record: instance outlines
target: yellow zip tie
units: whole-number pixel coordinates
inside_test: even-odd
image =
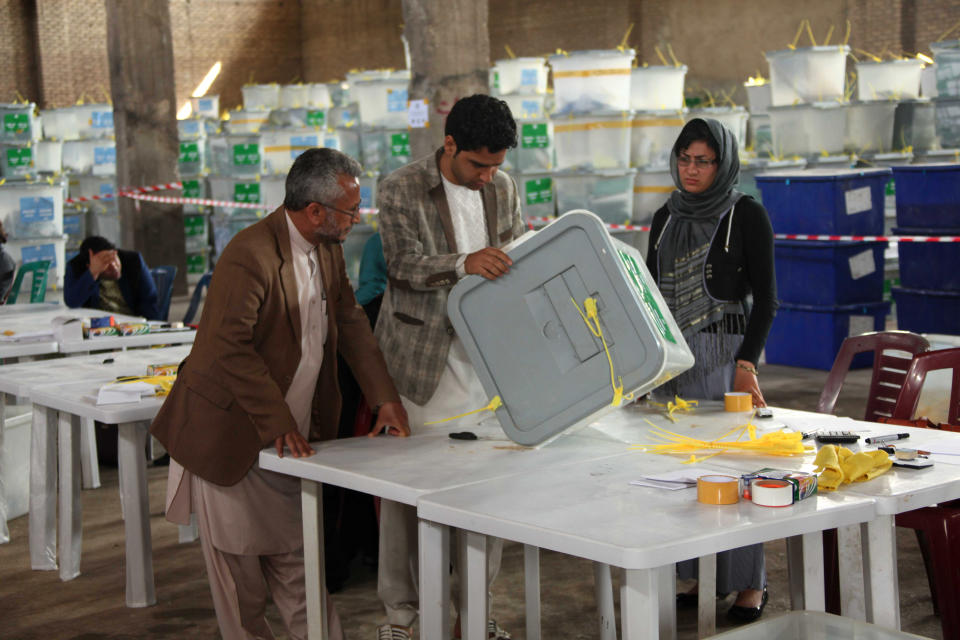
[[[851,34],[851,22],[848,20],[846,20],[846,29],[844,38],[841,46],[845,46],[848,44],[849,38]]]
[[[510,47],[509,45],[505,44],[504,47],[510,59],[514,59],[517,57],[516,55]]]
[[[959,27],[960,27],[960,19],[958,21],[934,41],[937,42],[944,40],[948,35]]]
[[[592,297],[586,298],[584,302],[585,313],[571,296],[571,301],[577,309],[592,334],[601,339],[610,369],[611,383],[613,394],[612,406],[619,406],[624,399],[629,400],[633,400],[633,393],[624,396],[622,378],[615,375],[615,370],[610,352],[603,333],[599,318],[596,299]]]
[[[808,18],[806,24],[808,34],[812,44],[816,48],[817,44],[813,34],[811,24]]]
[[[824,46],[828,46],[832,35],[834,31],[835,27],[834,25],[831,25],[826,37],[823,43]]]
[[[679,67],[682,66],[674,54],[671,44],[668,41],[667,46],[668,53],[673,61],[675,67]]]
[[[627,47],[629,37],[635,25],[632,21],[628,27],[617,49],[621,50],[621,51]]]
[[[659,47],[655,45],[655,52],[662,62],[664,66],[670,66],[667,60],[662,53]]]
[[[807,21],[805,18],[800,24],[798,30],[792,43],[788,44],[788,48],[792,50],[796,48],[803,31],[804,26]]]
[[[437,424],[451,421],[470,415],[486,411],[490,411],[492,412],[503,406],[502,401],[499,395],[496,395],[485,407],[453,416],[448,418],[424,423],[427,425]]]

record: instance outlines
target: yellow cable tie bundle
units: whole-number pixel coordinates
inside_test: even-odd
[[[633,394],[624,394],[622,378],[616,376],[611,354],[605,339],[599,317],[596,298],[588,297],[584,302],[585,313],[573,298],[571,299],[591,333],[596,337],[600,338],[609,364],[611,380],[611,385],[613,392],[612,406],[619,406],[624,399],[633,400]]]
[[[661,61],[664,66],[670,66],[667,60],[664,56],[659,47],[655,45],[655,52],[660,59]]]
[[[650,435],[661,442],[657,444],[647,445],[638,445],[630,448],[648,450],[657,454],[692,454],[688,462],[702,461],[712,456],[729,453],[740,453],[781,456],[802,455],[813,449],[802,444],[802,434],[798,432],[777,431],[757,437],[755,426],[749,423],[734,428],[714,440],[703,440],[675,433],[648,422],[653,428]],[[709,452],[709,455],[697,457],[696,452]]]
[[[499,395],[496,395],[485,407],[453,416],[448,418],[424,423],[427,425],[437,424],[451,421],[470,415],[486,411],[490,411],[492,412],[503,406],[502,401]]]
[[[164,376],[130,376],[117,379],[113,384],[127,384],[135,382],[144,382],[154,386],[156,396],[166,396],[170,391],[176,379],[176,374]]]

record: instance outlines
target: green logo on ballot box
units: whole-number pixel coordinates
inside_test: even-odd
[[[205,217],[201,215],[188,215],[184,217],[184,226],[185,236],[190,237],[203,236],[205,229]]]
[[[244,203],[260,203],[260,183],[235,183],[234,188],[234,201]]]
[[[617,251],[632,283],[639,294],[641,300],[649,315],[662,337],[675,344],[677,343],[658,305],[645,281],[642,270],[632,255],[622,251]]]
[[[24,113],[9,113],[4,115],[4,130],[7,135],[19,135],[30,131],[30,126],[29,115]]]
[[[549,137],[546,123],[538,124],[523,124],[521,128],[521,144],[522,148],[547,148],[549,145]]]
[[[238,144],[233,146],[233,155],[234,165],[242,166],[257,165],[260,163],[260,153],[258,144],[254,143],[250,144]]]
[[[179,146],[179,153],[178,162],[182,164],[193,163],[197,163],[200,158],[200,152],[198,142],[181,142]]]
[[[306,123],[308,126],[319,127],[325,126],[325,111],[321,110],[308,110],[306,114]]]
[[[396,134],[391,134],[391,145],[391,157],[410,156],[410,148],[409,133],[398,133]]]
[[[32,156],[32,149],[29,147],[11,147],[7,149],[7,165],[11,168],[29,167],[33,165]]]
[[[187,268],[187,272],[193,274],[200,274],[204,273],[208,270],[207,263],[207,256],[205,253],[186,255]]]
[[[201,197],[200,192],[200,180],[183,180],[182,185],[183,197],[188,198],[197,198]]]
[[[552,178],[548,178],[534,179],[525,181],[526,203],[529,205],[552,202]]]

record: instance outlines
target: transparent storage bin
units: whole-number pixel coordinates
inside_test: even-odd
[[[333,102],[331,94],[330,85],[323,83],[310,83],[306,85],[308,88],[306,106],[313,108],[328,109],[333,106]]]
[[[944,97],[941,91],[940,97],[934,98],[936,130],[942,148],[953,148],[960,147],[960,97]]]
[[[183,198],[187,198],[208,199],[208,192],[206,178],[202,175],[197,175],[187,176],[185,175],[181,177],[182,190],[181,194]],[[205,213],[208,208],[206,205],[184,203],[183,208],[184,215],[191,214]]]
[[[844,149],[848,152],[861,154],[865,153],[890,152],[894,147],[894,128],[897,103],[893,101],[871,101],[869,102],[852,102],[846,108],[847,113]]]
[[[393,128],[402,128],[408,125],[407,107],[409,79],[402,76],[398,77],[393,76],[382,79],[359,81],[351,84],[351,95],[359,105],[360,120],[365,126]]]
[[[631,95],[630,108],[636,111],[677,111],[684,108],[684,85],[687,68],[684,64],[679,66],[650,66],[634,68],[631,73]]]
[[[82,140],[67,140],[63,142],[62,153],[62,166],[64,171],[102,176],[116,175],[116,148],[113,140],[105,139],[84,139]]]
[[[282,205],[285,197],[285,175],[275,174],[260,177],[260,192],[261,202],[264,206],[262,213],[265,215],[273,211]]]
[[[0,175],[5,179],[16,179],[28,176],[36,175],[37,171],[34,159],[34,150],[31,144],[0,144]]]
[[[361,203],[360,202],[361,209],[376,209],[379,177],[379,173],[375,172],[364,172],[358,179],[360,187]]]
[[[262,150],[261,139],[259,135],[217,135],[208,137],[209,142],[210,160],[209,164],[213,172],[220,175],[251,176],[262,175],[266,170]]]
[[[65,211],[63,217],[63,232],[67,235],[66,246],[67,249],[76,249],[87,236],[87,211],[74,209],[68,212]]]
[[[518,137],[518,146],[508,150],[502,168],[507,171],[524,172],[548,171],[554,168],[555,162],[555,135],[552,121],[544,119],[517,123]]]
[[[695,118],[712,118],[717,120],[729,129],[734,135],[738,144],[738,149],[744,149],[746,145],[747,135],[747,124],[750,115],[744,107],[737,106],[735,107],[711,107],[691,109],[687,115],[685,120],[689,121]]]
[[[325,129],[331,125],[328,115],[329,107],[300,107],[298,108],[284,108],[272,110],[269,116],[269,125],[273,127],[312,128]]]
[[[625,168],[630,167],[632,112],[604,113],[573,115],[553,115],[557,168],[561,170],[568,169],[594,169]]]
[[[405,129],[365,129],[360,134],[362,164],[365,170],[378,172],[383,176],[409,163],[411,158],[409,130]]]
[[[200,97],[190,97],[192,115],[216,120],[220,118],[219,95],[209,95]]]
[[[41,110],[41,125],[44,139],[59,140],[74,140],[80,137],[80,127],[78,121],[78,114],[72,107]]]
[[[269,122],[270,109],[265,109],[257,110],[245,108],[236,110],[229,113],[229,119],[224,121],[222,124],[223,129],[226,133],[235,135],[250,134],[255,134],[264,126]]]
[[[846,59],[850,49],[847,45],[829,45],[768,52],[764,55],[769,63],[772,106],[787,106],[799,103],[812,103],[843,99],[845,92],[845,79]]]
[[[668,166],[671,152],[674,144],[685,123],[683,111],[643,111],[634,113],[631,125],[631,153],[630,157],[631,165],[638,168],[645,167],[651,168]]]
[[[42,132],[40,121],[36,114],[36,105],[32,103],[21,103],[17,104],[0,104],[0,142],[19,144],[40,140]]]
[[[218,201],[248,204],[263,204],[260,180],[258,177],[240,177],[216,175],[209,175],[207,179],[209,186],[211,199]],[[257,213],[263,210],[244,207],[235,207],[228,205],[219,205],[214,207],[214,213],[215,219],[230,217],[255,218],[260,217]]]
[[[209,246],[209,232],[208,217],[202,214],[185,214],[183,219],[184,223],[185,249],[187,253],[202,251]]]
[[[242,217],[238,216],[223,217],[215,214],[212,220],[214,252],[216,257],[221,255],[226,247],[236,234],[243,229],[259,221],[259,217],[253,216]]]
[[[506,102],[514,118],[518,120],[524,120],[541,119],[546,116],[545,105],[545,100],[546,96],[543,94],[511,94],[499,96],[499,98]]]
[[[0,186],[0,219],[8,235],[21,238],[59,236],[64,233],[63,228],[64,185],[60,182],[49,183],[44,182],[31,183],[9,181]]]
[[[834,155],[842,153],[846,134],[846,106],[836,103],[818,103],[804,105],[771,107],[770,112],[773,152],[777,157]]]
[[[186,174],[199,174],[203,172],[208,168],[207,163],[207,147],[205,138],[198,139],[182,139],[179,141],[178,164],[178,170],[181,175]]]
[[[937,141],[935,111],[935,105],[931,100],[922,98],[917,100],[908,100],[897,103],[894,120],[893,145],[894,149],[901,149],[912,148],[914,152],[923,152],[935,148]]]
[[[109,104],[84,104],[71,107],[76,113],[77,133],[80,139],[89,138],[106,138],[114,136],[114,119],[113,106]]]
[[[210,270],[210,256],[209,249],[205,249],[200,251],[189,251],[186,255],[186,280],[188,284],[196,284],[206,272]]]
[[[491,71],[490,87],[493,95],[502,96],[513,94],[545,94],[547,89],[547,82],[548,70],[543,57],[521,57],[519,58],[502,59],[495,62]]]
[[[871,61],[864,61],[856,63],[857,82],[857,93],[859,101],[915,99],[920,97],[920,81],[923,64],[921,60],[914,58],[875,62]]]
[[[274,83],[272,84],[250,84],[242,87],[243,104],[244,110],[257,111],[270,110],[280,107],[280,86]]]
[[[536,172],[514,173],[513,176],[517,185],[521,202],[521,208],[526,221],[537,218],[553,218],[556,214],[556,190],[552,171]]]
[[[577,209],[586,209],[593,212],[605,222],[611,224],[627,224],[633,219],[633,189],[636,169],[608,169],[579,172],[567,172],[559,171],[554,174],[558,215]]]
[[[772,94],[770,82],[764,82],[761,84],[755,84],[744,83],[744,87],[747,97],[748,109],[752,117],[757,115],[766,114],[772,102]]]
[[[669,168],[665,167],[641,169],[637,171],[632,187],[633,197],[633,213],[632,220],[633,224],[648,225],[652,222],[654,213],[667,202],[672,192],[676,189]]]
[[[281,85],[279,88],[279,96],[277,108],[295,108],[304,107],[308,105],[310,90],[310,86],[302,84],[295,84]]]
[[[590,50],[550,56],[549,61],[553,74],[556,113],[588,113],[600,111],[628,111],[631,107],[631,67],[635,53],[633,49],[618,50]]]
[[[193,140],[205,138],[207,134],[207,128],[205,122],[207,118],[199,117],[193,117],[184,119],[177,120],[178,130],[178,137],[180,141]]]
[[[325,131],[319,131],[315,129],[303,128],[299,129],[287,129],[265,130],[260,133],[265,172],[270,174],[279,173],[285,175],[291,168],[296,158],[308,149],[326,146],[325,141]],[[330,140],[334,142],[333,147],[338,149],[339,141],[335,134],[330,134]]]
[[[936,97],[960,97],[960,40],[951,40],[931,43],[930,48],[935,56]]]

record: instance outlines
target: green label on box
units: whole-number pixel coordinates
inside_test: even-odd
[[[188,198],[201,198],[200,181],[198,180],[182,180],[182,187],[183,197]]]
[[[187,273],[194,274],[204,274],[207,270],[207,256],[204,252],[197,254],[188,254],[186,257],[187,269]]]
[[[306,122],[308,126],[325,127],[325,111],[321,110],[308,110],[306,114]]]
[[[643,272],[632,255],[622,251],[617,251],[633,285],[640,295],[640,299],[661,335],[670,342],[677,343],[658,305],[644,279]]]
[[[410,150],[409,133],[398,133],[391,135],[391,155],[394,157],[410,155]]]
[[[32,149],[29,147],[12,147],[7,149],[7,164],[10,168],[29,167],[33,165],[32,158]]]
[[[200,236],[204,235],[206,222],[205,216],[199,215],[186,215],[184,218],[184,226],[185,236],[190,237]]]
[[[500,84],[499,80],[500,80],[498,71],[494,71],[493,74],[493,81],[492,88],[494,89],[498,89],[500,88]]]
[[[7,134],[15,134],[17,135],[29,132],[30,126],[29,115],[25,113],[10,113],[4,115],[4,132]]]
[[[544,203],[550,203],[553,201],[552,194],[552,178],[546,178],[529,180],[525,182],[526,202],[529,205]]]
[[[179,154],[178,163],[197,163],[200,159],[200,155],[199,144],[196,142],[181,142],[179,146]]]
[[[885,195],[890,196],[895,196],[895,182],[893,178],[890,178],[885,187]]]
[[[251,144],[238,144],[233,146],[233,159],[234,165],[260,165],[260,155],[259,146],[256,142]]]
[[[260,183],[235,183],[234,188],[234,202],[253,203],[260,203]]]
[[[549,137],[546,123],[538,124],[523,124],[521,130],[521,142],[522,148],[545,148],[549,146]]]

